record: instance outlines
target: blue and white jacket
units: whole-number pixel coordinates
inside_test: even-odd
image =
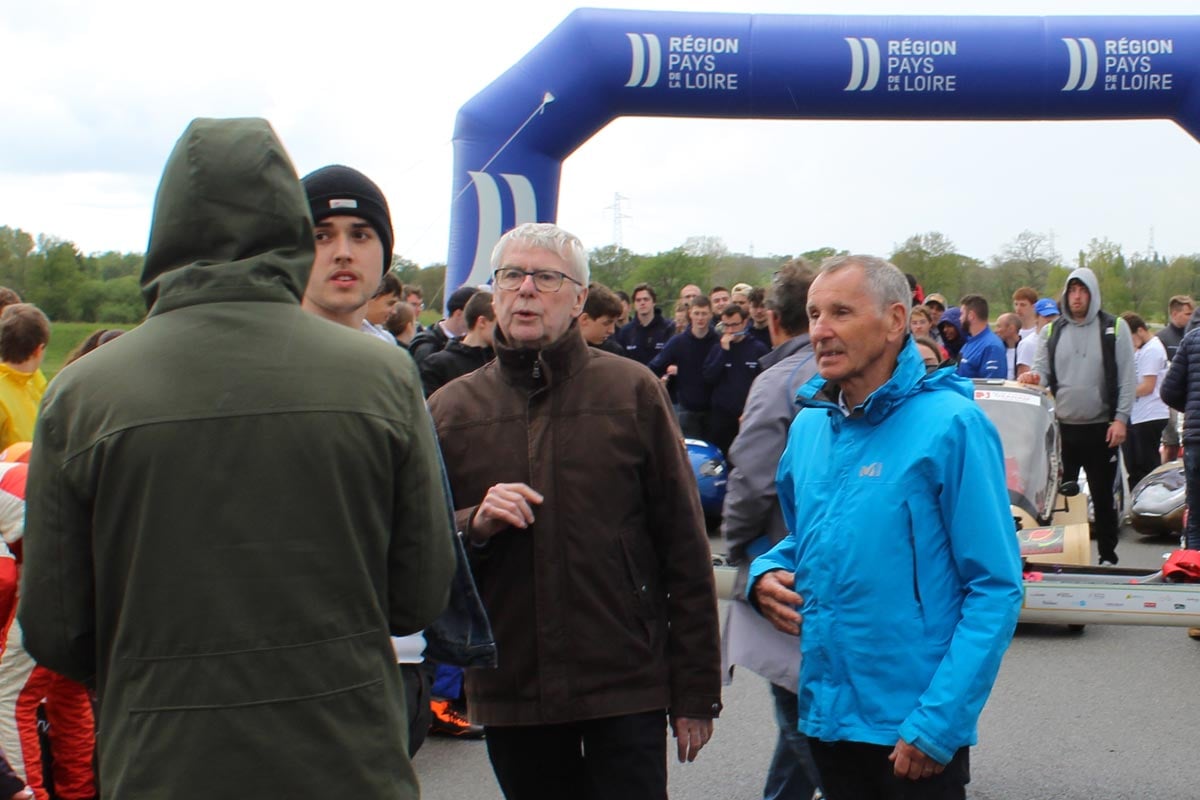
[[[799,728],[822,741],[852,741],[891,746],[900,737],[943,764],[960,748],[976,742],[976,725],[1014,630],[1023,594],[1018,546],[1006,487],[1001,445],[996,429],[973,400],[972,384],[945,368],[927,376],[922,359],[909,338],[891,378],[846,417],[838,405],[838,390],[817,375],[797,395],[802,409],[793,422],[777,474],[778,494],[790,535],[751,564],[749,593],[760,575],[779,568],[794,572],[803,603],[802,656],[799,689]]]

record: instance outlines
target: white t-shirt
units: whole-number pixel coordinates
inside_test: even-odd
[[[1139,385],[1144,377],[1151,375],[1156,377],[1155,389],[1148,395],[1136,398],[1131,412],[1130,423],[1135,424],[1169,418],[1169,409],[1160,396],[1159,391],[1169,365],[1163,343],[1156,336],[1150,338],[1144,345],[1135,351],[1135,366],[1136,380]]]
[[[1023,340],[1037,333],[1038,329],[1036,325],[1031,327],[1025,328],[1021,328],[1019,331],[1019,335],[1022,341]]]
[[[1024,336],[1017,345],[1016,350],[1016,361],[1017,365],[1026,365],[1032,371],[1037,351],[1037,347],[1039,338],[1036,334],[1029,336]]]
[[[426,646],[426,642],[423,631],[403,637],[392,636],[391,639],[397,662],[403,664],[419,664],[423,662],[423,654]]]

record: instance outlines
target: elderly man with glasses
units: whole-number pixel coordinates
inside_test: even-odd
[[[708,543],[695,483],[666,393],[652,373],[637,363],[587,346],[576,323],[588,293],[587,254],[578,238],[551,224],[530,222],[507,233],[493,251],[496,360],[434,393],[429,400],[457,507],[457,528],[467,541],[474,576],[494,627],[501,662],[497,670],[467,670],[467,696],[471,718],[484,724],[489,757],[507,798],[556,797],[662,798],[666,796],[666,732],[669,720],[680,760],[692,760],[708,740],[721,707],[717,611]]]

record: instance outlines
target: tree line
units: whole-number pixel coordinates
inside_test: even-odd
[[[1002,247],[1001,251],[986,261],[959,252],[950,239],[938,231],[914,235],[894,247],[887,258],[904,272],[914,275],[925,292],[940,292],[953,304],[966,293],[981,293],[995,311],[992,316],[1010,308],[1013,291],[1027,285],[1043,296],[1059,298],[1070,271],[1079,266],[1090,267],[1098,277],[1103,306],[1113,314],[1133,310],[1147,320],[1165,321],[1168,298],[1178,294],[1200,297],[1200,254],[1165,257],[1158,254],[1125,256],[1120,245],[1105,239],[1094,239],[1069,262],[1055,251],[1048,236],[1026,230]],[[848,252],[828,247],[793,254],[756,257],[728,252],[719,239],[695,236],[677,248],[651,256],[639,255],[612,245],[591,250],[592,280],[627,291],[642,281],[655,287],[661,302],[677,296],[681,287],[692,282],[704,288],[720,285],[729,287],[738,282],[766,287],[781,263],[793,257],[803,257],[815,266],[827,257]]]
[[[1132,310],[1149,320],[1164,320],[1169,297],[1179,294],[1200,297],[1200,254],[1171,256],[1124,254],[1121,246],[1106,239],[1094,239],[1069,263],[1055,251],[1048,236],[1024,230],[987,261],[960,253],[950,239],[938,231],[913,235],[894,247],[888,258],[902,270],[915,276],[926,292],[940,292],[952,303],[966,293],[980,293],[998,310],[1010,307],[1013,290],[1029,285],[1042,296],[1058,297],[1071,269],[1088,265],[1097,275],[1104,307],[1113,313]],[[139,284],[144,254],[111,252],[83,255],[72,242],[0,225],[0,284],[16,290],[22,298],[39,306],[52,320],[132,324],[146,315]],[[590,250],[591,278],[614,289],[629,291],[643,281],[655,287],[665,314],[669,315],[668,300],[691,282],[705,288],[742,282],[766,287],[780,264],[792,257],[802,257],[817,265],[825,257],[847,253],[830,246],[792,254],[757,256],[730,252],[718,237],[689,237],[682,245],[656,254],[638,254],[613,244]],[[446,264],[420,265],[397,254],[391,268],[404,283],[422,287],[426,309],[439,309],[443,305]]]

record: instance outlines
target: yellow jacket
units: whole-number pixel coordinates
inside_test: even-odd
[[[47,381],[40,369],[30,373],[17,371],[7,364],[0,362],[0,450],[8,447],[14,443],[24,441],[32,441],[35,422],[41,399],[46,389]]]

